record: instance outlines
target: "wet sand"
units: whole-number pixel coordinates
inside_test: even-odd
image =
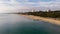
[[[56,20],[52,18],[46,18],[37,16],[29,15],[22,15],[22,16],[32,19],[37,20],[41,20],[45,22],[48,22],[52,24],[60,25],[60,20]],[[21,15],[21,14],[20,13],[20,15]]]

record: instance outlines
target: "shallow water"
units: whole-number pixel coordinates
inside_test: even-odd
[[[60,26],[52,24],[46,22],[33,20],[25,17],[23,16],[22,16],[15,14],[0,14],[0,34],[60,34]]]

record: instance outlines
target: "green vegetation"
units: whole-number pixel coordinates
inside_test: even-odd
[[[23,14],[32,15],[44,17],[56,18],[60,18],[60,11],[50,11],[50,9],[47,13],[47,11],[35,11],[31,12],[21,13]]]

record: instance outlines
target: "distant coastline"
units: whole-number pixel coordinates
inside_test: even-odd
[[[30,15],[26,15],[20,14],[20,15],[31,19],[43,21],[48,22],[53,24],[60,25],[60,20],[56,20],[51,18],[47,18],[41,17]]]
[[[58,10],[54,11],[48,10],[50,11],[35,11],[31,12],[21,13],[22,14],[31,15],[44,17],[53,18],[60,18],[60,10],[56,11]]]
[[[21,13],[17,13],[25,17],[37,20],[40,20],[52,23],[53,24],[60,25],[60,10],[52,11],[48,10],[50,11],[37,11],[29,12]]]

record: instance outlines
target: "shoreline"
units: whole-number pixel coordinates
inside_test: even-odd
[[[36,20],[41,20],[45,22],[48,22],[52,24],[60,25],[60,20],[56,20],[52,18],[46,18],[37,16],[31,15],[27,15],[19,14],[21,15],[28,18]]]

